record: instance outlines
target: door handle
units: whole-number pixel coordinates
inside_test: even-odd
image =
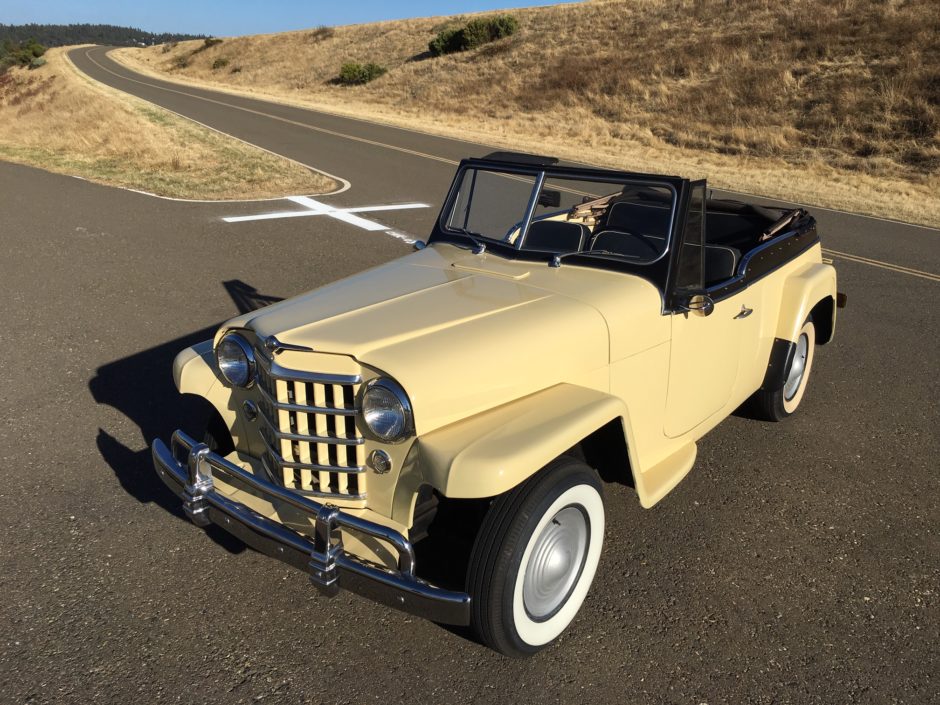
[[[753,309],[745,307],[747,306],[742,305],[740,312],[735,316],[734,315],[734,320],[746,318],[753,313]]]

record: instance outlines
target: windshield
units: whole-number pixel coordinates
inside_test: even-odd
[[[675,192],[670,185],[622,180],[591,180],[573,176],[518,174],[473,166],[462,171],[440,223],[444,230],[463,234],[477,241],[498,241],[520,249],[557,255],[579,254],[619,259],[638,264],[648,264],[658,260],[667,250],[675,207]]]

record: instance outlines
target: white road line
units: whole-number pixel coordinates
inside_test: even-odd
[[[118,74],[106,68],[90,56],[90,48],[86,53],[86,57],[99,68],[121,79],[169,92],[174,93],[253,114],[321,133],[414,155],[420,157],[454,165],[459,163],[450,159],[331,130],[194,94],[150,83]],[[831,212],[886,222],[928,231],[940,232],[940,229],[888,218],[873,216],[814,205],[807,205],[806,208],[825,210]],[[859,263],[882,267],[899,273],[928,278],[937,276],[917,270],[910,271],[897,266],[853,255],[833,253],[834,256],[852,260]],[[274,217],[295,217],[309,213],[288,212],[280,215],[271,214],[261,217],[243,217],[235,219],[223,219],[227,222],[239,222],[239,220],[256,220]],[[391,127],[403,131],[446,139],[450,138],[378,122],[360,119],[356,121]],[[722,192],[772,200],[778,200],[771,197],[755,195],[726,188],[715,188]],[[248,97],[215,88],[200,88],[205,90],[236,98],[244,98]],[[292,106],[313,114],[324,113],[342,117],[349,117],[309,107]],[[386,233],[408,242],[414,242],[413,238],[386,229]],[[253,99],[265,103],[265,98],[254,97]],[[122,65],[124,69],[134,73],[132,69]],[[461,140],[468,144],[483,144]],[[182,82],[176,85],[189,86]],[[804,205],[796,202],[797,207]]]
[[[345,208],[339,208],[316,200],[307,196],[290,196],[285,199],[300,205],[304,206],[307,210],[281,211],[253,215],[222,217],[223,222],[234,223],[273,219],[289,218],[324,215],[371,232],[383,231],[392,236],[411,244],[415,242],[414,238],[393,230],[387,226],[354,214],[356,213],[428,208],[429,204],[419,203],[392,204]]]
[[[397,204],[378,206],[355,207],[343,209],[347,213],[369,212],[378,211],[384,211],[408,209],[423,208],[427,208],[431,205],[423,203],[412,203],[408,204]]]
[[[321,215],[325,213],[308,210],[303,211],[280,211],[263,214],[244,216],[226,217],[222,218],[223,221],[229,223],[256,221],[272,219],[280,219]]]
[[[416,238],[408,234],[399,232],[394,230],[386,230],[385,234],[400,240],[409,245],[413,245],[417,242]]]
[[[385,230],[387,228],[380,224],[355,215],[350,214],[340,209],[338,209],[305,196],[291,196],[287,200],[303,205],[319,214],[328,215],[331,217],[363,229],[369,231]]]

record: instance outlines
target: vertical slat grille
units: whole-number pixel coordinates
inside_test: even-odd
[[[355,402],[359,388],[358,377],[289,372],[281,369],[275,377],[260,350],[258,357],[257,380],[260,394],[261,434],[267,449],[263,461],[270,474],[286,487],[311,495],[341,499],[363,499],[366,495],[364,442],[356,427]]]

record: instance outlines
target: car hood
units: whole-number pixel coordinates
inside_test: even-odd
[[[308,347],[317,352],[347,355],[382,374],[393,377],[409,392],[419,434],[562,382],[597,383],[600,373],[605,386],[609,359],[609,337],[606,319],[594,305],[533,283],[526,266],[491,257],[488,262],[448,246],[448,256],[426,250],[235,319],[224,328],[248,327],[261,337],[273,335],[282,343]]]

